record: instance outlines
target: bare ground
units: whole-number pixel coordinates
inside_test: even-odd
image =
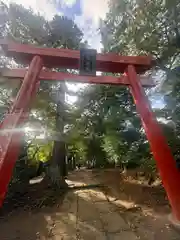
[[[120,174],[118,170],[112,170],[100,170],[96,171],[86,170],[75,171],[69,175],[68,182],[71,188],[68,192],[63,193],[52,188],[43,182],[31,185],[29,190],[24,196],[18,196],[15,200],[6,203],[1,214],[0,223],[0,240],[24,240],[47,239],[58,240],[77,239],[81,240],[85,239],[110,240],[127,239],[129,240],[140,239],[144,240],[169,239],[175,240],[180,239],[180,234],[174,229],[170,227],[167,216],[171,212],[163,189],[160,185],[151,187],[142,184],[134,179],[125,177]]]

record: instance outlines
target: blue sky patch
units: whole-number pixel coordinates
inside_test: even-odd
[[[55,4],[57,11],[58,12],[64,13],[62,14],[66,16],[69,18],[74,20],[75,16],[79,16],[83,14],[82,13],[81,0],[75,0],[77,1],[73,1],[75,2],[71,4],[67,3],[67,4],[63,1],[59,1],[59,2]]]

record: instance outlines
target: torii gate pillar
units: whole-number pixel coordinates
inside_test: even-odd
[[[39,85],[38,77],[43,65],[40,56],[34,56],[31,62],[28,70],[25,76],[17,96],[10,112],[5,117],[3,121],[0,126],[0,130],[2,131],[0,135],[0,207],[2,206],[5,195],[7,191],[8,185],[11,179],[14,166],[19,154],[22,135],[22,131],[12,131],[14,130],[27,120],[29,112],[30,104],[38,89]]]
[[[180,171],[177,169],[176,164],[170,149],[164,136],[161,128],[155,117],[153,112],[151,108],[147,97],[144,90],[141,85],[135,69],[131,64],[127,69],[127,74],[129,79],[131,92],[132,93],[137,110],[139,113],[141,118],[142,124],[146,133],[153,155],[156,161],[159,172],[170,203],[172,209],[174,221],[180,221],[180,189],[179,185],[180,181]]]

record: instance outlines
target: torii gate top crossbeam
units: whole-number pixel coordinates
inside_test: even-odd
[[[79,69],[80,56],[80,52],[76,50],[62,49],[44,48],[40,48],[35,46],[23,44],[19,44],[9,41],[1,40],[0,43],[7,56],[12,57],[18,62],[25,63],[29,64],[33,57],[33,56],[37,55],[41,57],[43,61],[43,65],[47,67],[55,67],[73,69]],[[105,72],[120,73],[124,73],[128,65],[133,65],[136,69],[137,73],[142,73],[148,70],[152,67],[152,58],[149,56],[122,56],[115,54],[110,53],[106,54],[97,54],[96,69],[98,71]]]

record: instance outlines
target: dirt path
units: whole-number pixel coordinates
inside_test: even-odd
[[[130,240],[141,239],[145,240],[168,239],[180,240],[180,235],[171,229],[167,223],[161,219],[152,220],[147,214],[146,218],[138,208],[130,207],[131,210],[129,211],[123,207],[124,201],[114,196],[103,187],[97,187],[96,184],[102,184],[104,180],[101,176],[86,170],[75,172],[69,176],[69,184],[72,186],[76,186],[76,188],[69,191],[65,196],[62,203],[62,199],[58,201],[51,207],[43,207],[39,210],[35,212],[19,210],[14,211],[12,215],[3,217],[0,222],[0,240],[33,240],[37,239],[46,240],[44,239],[53,240],[76,240],[74,239],[85,240],[93,239],[100,240]],[[158,229],[154,227],[158,225]]]

